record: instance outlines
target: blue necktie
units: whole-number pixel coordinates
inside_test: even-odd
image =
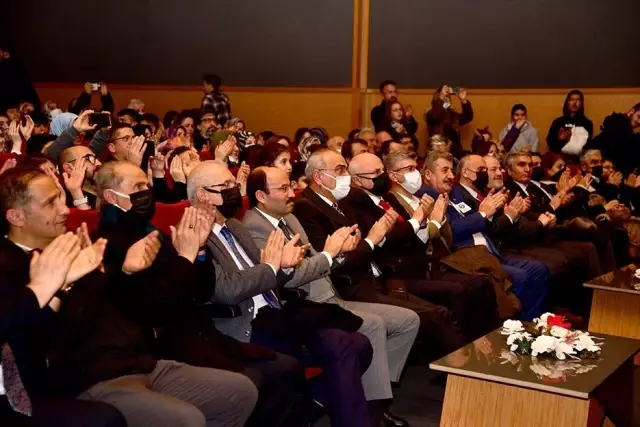
[[[226,241],[231,249],[233,253],[238,260],[242,267],[242,271],[251,268],[251,267],[242,255],[239,250],[231,233],[227,227],[223,226],[220,231],[220,233]],[[273,290],[269,290],[262,294],[267,303],[272,307],[277,308],[281,308],[282,304],[280,303],[279,299]]]

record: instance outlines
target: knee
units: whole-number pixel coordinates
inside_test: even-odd
[[[169,414],[162,415],[165,421],[166,419],[167,425],[182,427],[206,427],[206,419],[202,411],[201,411],[196,407],[185,402],[185,404],[177,405],[173,405]]]
[[[357,334],[350,333],[342,330],[334,329],[320,331],[322,351],[330,360],[341,360],[350,356],[357,355],[362,348],[362,343],[357,340]]]
[[[247,408],[249,413],[253,410],[257,402],[259,393],[257,388],[251,380],[243,375],[238,375],[236,380],[228,385],[230,393],[235,397],[229,400],[237,402],[238,406],[243,408]]]
[[[352,343],[354,347],[357,352],[359,359],[361,365],[369,365],[373,357],[373,348],[370,341],[367,337],[360,333],[356,332],[351,334]]]

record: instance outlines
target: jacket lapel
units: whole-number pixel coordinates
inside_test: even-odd
[[[242,224],[238,221],[234,219],[229,219],[226,224],[230,231],[237,241],[242,247],[253,263],[256,265],[260,263],[260,254],[259,250],[250,236],[248,232],[244,229]]]
[[[304,196],[335,223],[340,224],[340,226],[348,226],[353,225],[352,221],[345,216],[339,213],[336,209],[329,205],[312,190],[308,186],[304,191]]]
[[[237,265],[231,256],[226,249],[224,245],[220,239],[212,231],[209,236],[207,240],[207,244],[212,254],[214,259],[225,269],[229,269],[233,271],[238,271]]]

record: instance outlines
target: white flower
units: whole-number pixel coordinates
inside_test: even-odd
[[[548,326],[547,321],[547,320],[549,316],[554,316],[554,314],[548,312],[543,314],[538,318],[533,319],[535,324],[536,324],[536,329],[540,329],[544,328]]]
[[[529,341],[531,340],[531,336],[529,333],[525,332],[515,332],[511,334],[510,334],[507,339],[507,343],[510,347],[510,351],[514,351],[518,348],[518,344],[515,342],[516,340]]]
[[[522,322],[517,320],[505,320],[503,324],[502,334],[507,335],[509,335],[513,333],[518,332],[524,331],[524,328]]]
[[[532,352],[532,356],[536,356],[539,354],[554,351],[558,342],[558,339],[552,336],[544,335],[539,335],[533,342],[531,346]]]
[[[568,329],[558,326],[552,326],[550,333],[553,336],[559,338],[564,338],[568,335],[570,331]]]
[[[572,355],[576,353],[572,346],[564,342],[560,341],[559,340],[556,344],[555,353],[556,353],[556,357],[560,360],[565,360],[566,356],[564,355]]]
[[[573,346],[577,351],[581,351],[586,350],[592,352],[598,352],[601,350],[600,346],[593,341],[591,337],[588,333],[578,333],[575,340]]]

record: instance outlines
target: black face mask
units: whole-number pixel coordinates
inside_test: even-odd
[[[540,166],[538,167],[533,168],[531,175],[531,180],[537,181],[541,181],[544,177],[544,171],[543,167]]]
[[[132,193],[129,195],[132,206],[128,212],[133,215],[135,215],[146,222],[150,221],[155,213],[155,203],[151,189],[147,189]]]
[[[381,175],[372,179],[373,185],[372,189],[370,190],[372,194],[378,196],[382,196],[388,192],[391,185],[390,179],[386,173],[382,173]]]
[[[551,181],[556,182],[558,182],[563,173],[565,172],[566,168],[563,168],[559,170],[551,177]]]
[[[487,171],[479,171],[477,172],[476,173],[476,179],[472,182],[475,187],[475,188],[482,191],[487,188],[489,180],[488,173]]]
[[[596,166],[592,168],[591,176],[601,179],[603,171],[603,166],[599,165],[601,166]]]
[[[217,210],[226,218],[232,218],[238,212],[242,205],[242,196],[239,187],[232,187],[234,188],[225,189],[219,192],[221,194],[223,202],[222,205],[216,206]]]

